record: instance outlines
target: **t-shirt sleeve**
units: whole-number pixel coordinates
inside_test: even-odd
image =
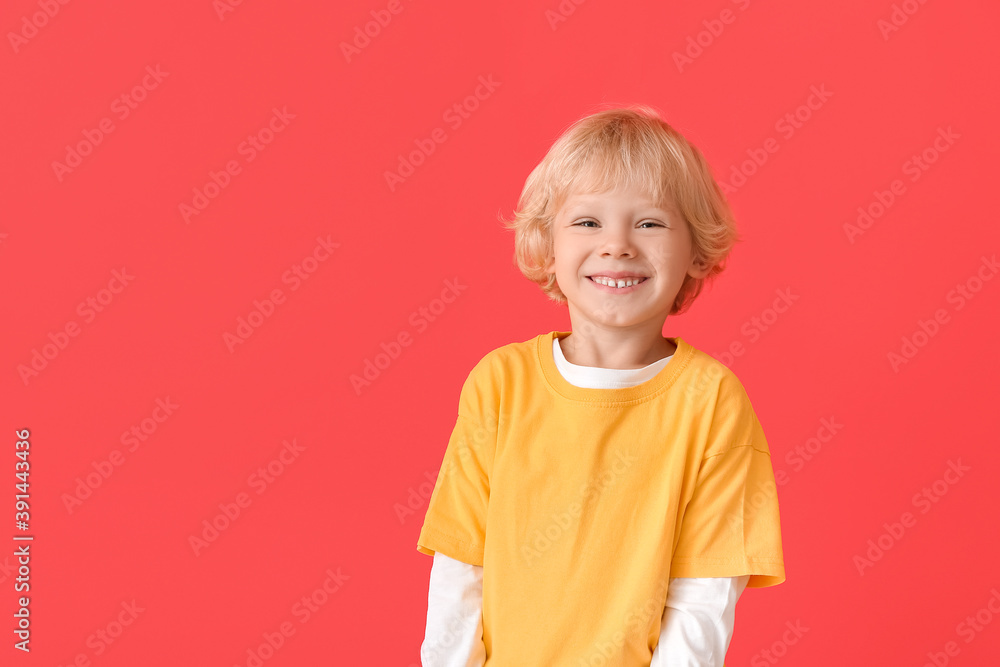
[[[491,470],[496,447],[498,420],[494,388],[488,375],[486,363],[480,362],[466,380],[461,393],[457,418],[446,448],[417,542],[417,550],[432,557],[436,551],[465,563],[479,566],[483,565]]]
[[[684,511],[670,567],[670,577],[732,577],[751,575],[746,587],[763,587],[781,584],[785,579],[777,491],[769,449],[761,426],[742,386],[735,381],[717,402],[712,416],[709,437],[693,493]]]

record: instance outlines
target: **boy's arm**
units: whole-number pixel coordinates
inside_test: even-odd
[[[483,568],[456,560],[435,551],[430,577],[427,620],[425,638],[420,650],[422,667],[483,667],[486,656],[483,639],[482,610],[482,584]]]
[[[723,667],[726,654],[733,632],[736,604],[750,577],[745,575],[736,577],[690,578],[672,578],[669,583],[668,596],[662,619],[659,643],[654,651],[650,667]]]

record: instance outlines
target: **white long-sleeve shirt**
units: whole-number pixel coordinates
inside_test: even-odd
[[[651,667],[722,667],[733,632],[736,603],[749,581],[749,575],[734,577],[696,578],[671,578],[661,624],[659,641],[652,655]],[[421,664],[425,667],[483,667],[486,657],[482,621],[482,567],[462,562],[438,552],[434,554],[429,585],[427,623],[421,651]],[[619,388],[637,385],[654,377],[669,361],[670,356],[639,369],[609,369],[576,365],[566,361],[557,338],[553,342],[553,353],[557,368],[566,380],[577,386],[595,388]]]

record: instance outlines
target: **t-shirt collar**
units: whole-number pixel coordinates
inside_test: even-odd
[[[661,365],[649,378],[633,386],[609,388],[581,387],[569,382],[560,372],[555,359],[556,352],[554,347],[557,338],[561,339],[572,333],[568,331],[552,331],[536,337],[536,361],[546,383],[554,393],[570,400],[604,404],[622,404],[646,400],[663,391],[669,389],[692,358],[694,349],[680,337],[667,337],[676,347],[674,354],[670,357],[640,369],[589,369],[613,373],[643,371]],[[575,365],[576,369],[587,368]],[[563,358],[562,362],[570,363]]]

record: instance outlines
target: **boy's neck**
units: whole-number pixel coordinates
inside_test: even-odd
[[[569,363],[576,365],[611,369],[632,370],[644,367],[672,355],[678,347],[662,335],[651,341],[640,339],[631,340],[601,341],[594,339],[585,339],[578,334],[570,333],[559,341],[563,356]]]

